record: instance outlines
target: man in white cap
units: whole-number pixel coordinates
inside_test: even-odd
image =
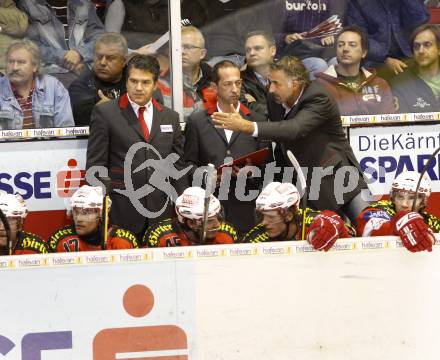
[[[108,230],[108,236],[107,243],[103,243],[103,234],[102,229],[103,223],[102,218],[103,202],[103,193],[101,188],[84,185],[72,195],[70,201],[74,223],[57,230],[49,239],[49,245],[52,252],[65,252],[105,250],[138,248],[138,242],[135,235],[129,231],[115,226],[110,226]]]
[[[203,222],[205,190],[199,187],[189,187],[176,199],[175,210],[175,216],[165,220],[156,225],[149,228],[144,235],[142,243],[147,247],[164,247],[219,244],[231,244],[237,242],[237,230],[230,224],[223,221],[221,214],[221,206],[219,200],[214,196],[210,194],[208,209],[207,208],[206,236],[204,240],[201,239],[201,233]]]
[[[390,200],[381,200],[373,203],[362,211],[356,221],[358,235],[363,237],[374,236],[395,235],[400,237],[404,246],[411,252],[416,252],[425,250],[432,251],[432,246],[435,241],[433,232],[440,232],[440,219],[425,211],[431,191],[431,182],[425,173],[421,180],[417,191],[417,186],[420,176],[419,172],[411,171],[406,171],[398,175],[394,180],[391,187]],[[412,205],[416,198],[415,211],[412,210]]]
[[[48,253],[49,251],[47,243],[40,237],[31,233],[23,231],[23,224],[28,212],[24,199],[19,195],[14,195],[3,192],[0,192],[0,209],[5,217],[7,222],[7,225],[0,221],[0,254],[5,255],[12,254],[16,255],[23,254],[35,254]],[[9,232],[7,229],[9,226]]]
[[[243,242],[260,242],[275,241],[306,240],[313,246],[315,250],[321,250],[328,251],[334,244],[338,238],[348,238],[355,235],[355,231],[349,225],[345,224],[341,217],[333,211],[328,210],[320,211],[309,209],[299,209],[300,196],[296,187],[290,183],[286,183],[272,182],[266,186],[256,200],[256,208],[260,223],[245,235]]]

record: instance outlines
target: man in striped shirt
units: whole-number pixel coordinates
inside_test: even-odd
[[[52,128],[74,126],[74,122],[68,92],[56,78],[48,75],[40,75],[40,50],[31,40],[22,40],[11,45],[6,52],[6,76],[0,79],[0,129]]]

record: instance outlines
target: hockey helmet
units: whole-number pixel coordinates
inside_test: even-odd
[[[279,210],[283,211],[293,206],[297,209],[299,204],[300,197],[299,193],[297,189],[293,184],[289,183],[272,182],[266,186],[256,200],[256,210],[261,212],[264,211]]]
[[[0,192],[0,209],[2,210],[6,217],[19,217],[23,219],[27,216],[28,211],[24,200],[21,195],[17,194],[13,195],[14,194],[9,194],[5,192]]]
[[[392,184],[392,192],[399,191],[416,192],[416,188],[420,177],[420,173],[413,171],[406,171],[398,175],[394,180]],[[426,195],[426,197],[429,197],[431,193],[431,182],[429,178],[426,173],[425,173],[421,181],[419,186],[418,193]]]
[[[179,222],[183,223],[184,219],[201,220],[203,219],[203,215],[205,195],[205,190],[199,187],[189,187],[176,199],[175,208],[176,212]],[[208,218],[215,216],[219,214],[221,210],[221,206],[219,201],[216,197],[211,194],[210,197],[208,209]]]
[[[72,208],[76,207],[86,209],[90,208],[91,209],[97,209],[102,210],[103,206],[103,193],[101,187],[93,187],[88,185],[84,185],[77,189],[70,199],[70,204]],[[109,205],[111,205],[111,202],[109,198]]]

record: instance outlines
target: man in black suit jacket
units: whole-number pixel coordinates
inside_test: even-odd
[[[159,104],[152,98],[159,74],[159,64],[154,57],[143,55],[135,55],[127,65],[127,93],[118,100],[112,100],[96,106],[92,113],[87,153],[87,164],[88,176],[95,173],[94,166],[100,166],[106,169],[111,180],[112,189],[110,196],[112,203],[110,218],[111,223],[128,229],[137,235],[141,235],[149,225],[169,216],[170,199],[178,195],[186,185],[181,177],[185,174],[183,159],[183,138],[177,113]]]
[[[272,65],[269,77],[271,83],[269,91],[268,104],[269,122],[256,124],[246,120],[234,114],[225,114],[217,113],[213,114],[214,121],[219,127],[250,134],[259,139],[268,139],[278,142],[280,148],[276,156],[282,165],[289,165],[286,155],[287,150],[291,150],[297,159],[301,167],[307,167],[307,184],[309,196],[308,200],[310,205],[320,210],[326,209],[345,213],[353,222],[367,202],[363,199],[368,198],[369,192],[361,192],[368,188],[363,178],[361,170],[343,130],[337,105],[335,101],[325,90],[322,86],[314,82],[309,83],[307,70],[298,58],[287,56]]]
[[[215,65],[212,76],[212,86],[217,94],[216,99],[207,100],[207,110],[195,113],[188,118],[185,130],[185,160],[196,168],[211,163],[217,168],[223,164],[226,157],[235,159],[260,149],[268,145],[247,134],[219,129],[214,126],[210,115],[215,111],[236,112],[250,121],[266,121],[265,117],[249,110],[246,106],[239,102],[242,81],[239,68],[233,62],[225,60],[220,62]],[[242,201],[235,194],[237,169],[233,169],[231,185],[227,200],[222,200],[221,192],[219,198],[224,208],[226,220],[234,224],[241,235],[255,225],[255,201]],[[251,189],[256,190],[262,183],[262,177],[246,179],[246,191]]]

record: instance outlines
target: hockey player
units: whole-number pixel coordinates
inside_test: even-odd
[[[200,236],[202,226],[205,195],[205,190],[199,187],[190,187],[185,190],[182,195],[176,199],[175,210],[176,216],[165,220],[156,225],[151,226],[146,232],[142,242],[145,247],[163,247],[216,244],[231,244],[237,241],[237,230],[230,224],[223,222],[221,215],[221,206],[219,200],[211,194],[208,209],[208,220],[206,226],[206,237],[204,242],[201,241]]]
[[[86,185],[82,185],[72,196],[70,200],[73,216],[74,224],[63,227],[54,233],[49,239],[49,245],[52,252],[96,251],[102,249],[102,221],[103,195],[101,187],[93,187]],[[138,248],[138,242],[134,234],[127,230],[122,229],[112,225],[108,230],[108,239],[105,250]]]
[[[303,223],[305,226],[305,239],[313,246],[315,250],[322,250],[327,251],[331,248],[338,238],[348,238],[355,235],[354,229],[345,224],[339,215],[330,210],[318,211],[310,209],[299,209],[300,194],[294,185],[290,183],[286,183],[272,182],[266,186],[256,200],[256,208],[259,219],[259,224],[249,231],[244,237],[243,242],[256,242],[277,241],[302,240],[302,231]]]
[[[23,222],[27,215],[27,208],[23,198],[19,195],[8,194],[4,192],[0,192],[0,209],[6,217],[10,228],[10,237],[12,252],[14,255],[25,254],[43,254],[49,252],[48,244],[43,239],[36,235],[28,232],[23,231]],[[9,255],[9,245],[7,239],[7,233],[5,229],[4,224],[0,221],[0,255]]]
[[[375,202],[361,212],[356,221],[358,235],[364,237],[372,236],[395,235],[400,237],[404,246],[411,252],[416,252],[425,250],[432,251],[432,246],[435,240],[432,232],[440,232],[440,219],[425,211],[429,197],[431,193],[431,184],[429,178],[425,175],[422,179],[419,188],[416,203],[415,212],[412,211],[412,206],[415,196],[416,188],[420,175],[417,171],[407,171],[400,174],[396,177],[392,184],[390,196],[390,200],[383,200]]]

